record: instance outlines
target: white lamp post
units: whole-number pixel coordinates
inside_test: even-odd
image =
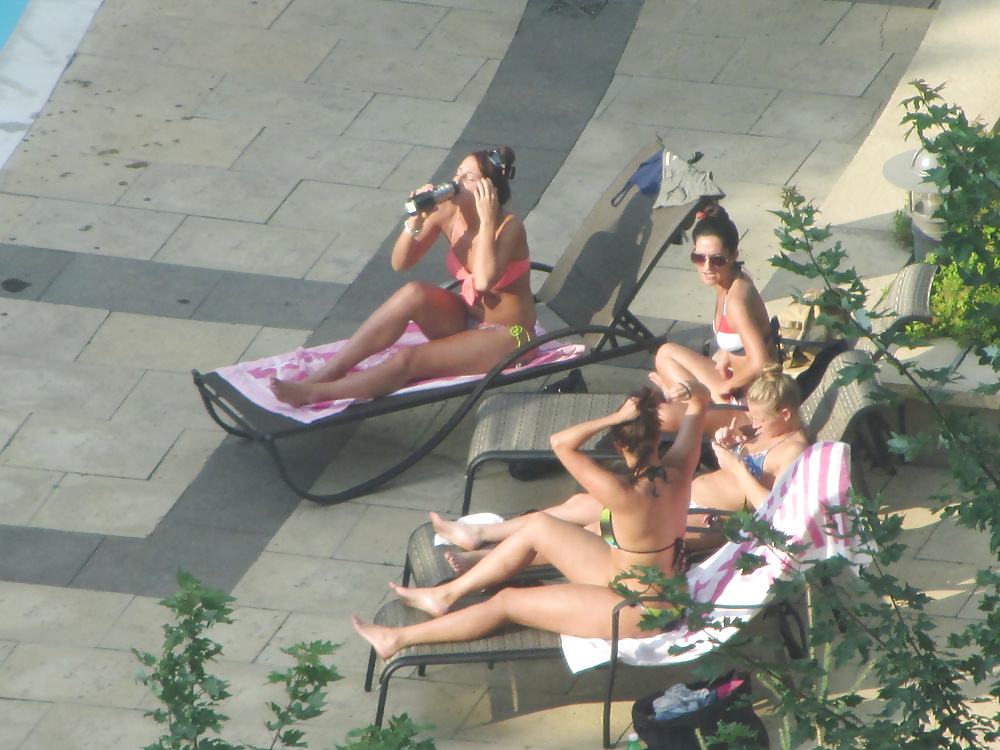
[[[933,215],[941,204],[941,194],[936,184],[929,179],[928,171],[938,165],[935,156],[921,148],[898,154],[887,161],[883,168],[883,175],[890,183],[907,190],[908,210],[913,226],[914,248],[914,260],[919,262],[925,259],[926,255],[940,243],[944,230],[944,222]]]

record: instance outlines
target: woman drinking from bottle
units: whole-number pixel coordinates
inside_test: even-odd
[[[427,205],[406,220],[392,252],[392,267],[397,271],[405,271],[419,263],[441,234],[448,241],[447,269],[461,284],[460,294],[421,282],[408,282],[376,310],[322,368],[299,381],[272,380],[271,388],[278,399],[293,406],[347,398],[375,398],[394,392],[411,381],[486,373],[503,358],[530,340],[537,317],[529,283],[530,259],[523,221],[504,207],[510,197],[510,181],[514,176],[514,151],[507,147],[473,152],[461,162],[453,178],[457,188],[449,201]],[[381,363],[363,370],[352,370],[366,358],[393,345],[413,321],[430,341],[404,349]],[[435,189],[427,184],[410,195],[420,205],[419,195]]]

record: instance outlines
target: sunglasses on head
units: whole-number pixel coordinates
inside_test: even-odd
[[[703,266],[707,259],[711,268],[722,268],[729,262],[729,258],[721,255],[707,255],[697,252],[692,252],[690,256],[691,262],[699,266]]]
[[[494,149],[487,152],[487,160],[498,170],[501,175],[509,180],[513,179],[515,171],[515,167],[506,165],[502,156],[498,150]]]

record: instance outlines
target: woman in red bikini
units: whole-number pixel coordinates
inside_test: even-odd
[[[442,233],[448,240],[447,269],[463,284],[460,295],[422,282],[409,282],[376,310],[323,368],[299,381],[272,380],[272,390],[279,400],[294,406],[345,398],[375,398],[396,391],[410,381],[485,373],[519,346],[529,341],[537,318],[529,281],[530,259],[523,221],[504,207],[510,196],[509,182],[515,174],[513,149],[505,147],[474,152],[462,161],[453,179],[460,187],[452,199],[407,219],[393,250],[392,265],[399,272],[416,266]],[[376,366],[350,373],[362,360],[395,344],[412,320],[430,341],[405,349]],[[427,184],[412,194],[433,188]]]
[[[778,343],[772,330],[767,309],[755,285],[738,260],[739,231],[722,206],[716,204],[706,208],[692,231],[694,246],[691,259],[705,285],[715,287],[716,301],[713,324],[718,353],[714,360],[678,344],[668,343],[661,346],[656,354],[656,370],[665,385],[670,386],[677,382],[678,372],[689,372],[711,389],[714,403],[740,403],[749,385],[759,378],[768,362],[779,363]],[[733,413],[717,409],[709,418],[706,429],[713,431],[730,423]],[[664,431],[674,431],[681,415],[676,409],[663,409]]]

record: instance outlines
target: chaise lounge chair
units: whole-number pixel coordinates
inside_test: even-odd
[[[621,404],[624,394],[577,394],[505,393],[486,398],[477,411],[475,428],[468,454],[462,516],[469,513],[476,474],[488,461],[551,460],[553,454],[548,440],[552,433],[578,423],[610,413]],[[863,351],[847,350],[833,356],[811,394],[803,403],[801,413],[815,440],[843,440],[857,418],[877,406],[879,386],[877,379],[835,387],[840,369],[849,364],[870,361],[870,355]],[[617,455],[611,445],[597,436],[582,448],[596,459],[612,459]],[[865,448],[870,452],[875,446],[870,436],[865,436]]]
[[[758,517],[769,520],[774,527],[809,547],[795,558],[774,551],[751,538],[741,543],[730,542],[688,572],[688,588],[695,600],[716,605],[708,619],[715,624],[704,630],[691,631],[685,625],[673,631],[641,639],[603,640],[572,638],[518,626],[469,642],[420,645],[406,648],[384,661],[371,649],[364,689],[371,691],[377,666],[381,665],[375,724],[381,726],[390,678],[401,668],[416,667],[421,676],[427,666],[467,663],[488,663],[564,656],[573,672],[611,662],[603,714],[603,743],[610,748],[610,715],[617,661],[640,666],[662,666],[690,662],[734,639],[742,625],[772,605],[772,583],[809,562],[843,556],[854,564],[863,564],[868,560],[844,510],[849,505],[850,449],[845,443],[828,441],[811,445],[777,482],[758,512]],[[409,625],[427,619],[427,615],[394,599],[381,607],[373,620],[387,626]],[[745,576],[736,565],[744,554],[762,555],[767,565]],[[612,633],[617,633],[617,609],[612,622]],[[687,647],[683,653],[676,653],[671,647]]]
[[[629,308],[633,301],[668,246],[680,243],[707,199],[697,199],[680,206],[652,207],[656,197],[634,189],[617,207],[610,202],[639,165],[661,148],[656,140],[643,148],[603,195],[554,267],[533,263],[533,269],[549,272],[536,297],[544,320],[554,317],[564,325],[520,348],[480,379],[416,392],[394,394],[364,403],[356,403],[336,414],[307,423],[267,410],[232,385],[218,370],[208,373],[192,372],[194,383],[211,417],[228,433],[260,443],[274,460],[284,482],[301,497],[323,504],[333,504],[368,493],[415,464],[436,447],[473,407],[486,390],[655,349],[668,335],[672,338],[683,335],[685,324],[671,323],[666,331],[654,335]],[[331,494],[315,494],[292,477],[278,444],[284,439],[316,431],[340,428],[374,417],[463,396],[464,400],[447,422],[414,451],[374,477]],[[526,353],[556,340],[584,341],[584,352],[574,359],[518,369],[511,366]]]
[[[808,431],[818,441],[845,441],[857,452],[872,455],[878,452],[877,443],[884,438],[879,420],[873,425],[868,418],[880,408],[879,394],[880,384],[877,377],[867,381],[836,385],[840,370],[847,365],[864,363],[867,354],[856,351],[846,351],[834,357],[817,387],[803,404],[801,412]],[[416,528],[409,538],[401,585],[422,587],[438,585],[454,577],[455,573],[444,554],[455,547],[435,544],[435,534],[432,524],[428,522]],[[531,582],[551,579],[559,576],[558,571],[548,565],[529,568],[518,577],[519,581]],[[474,461],[470,450],[470,472],[467,476],[466,503],[462,515],[467,514],[473,474],[484,458]],[[855,462],[854,486],[863,492],[868,491],[864,475]],[[614,395],[599,403],[610,413],[620,402],[621,396]],[[570,411],[575,394],[559,396],[567,400]],[[600,457],[605,457],[602,447],[593,452]],[[613,457],[609,449],[606,457]],[[704,510],[691,513],[705,514]],[[557,397],[545,395],[546,399]]]

